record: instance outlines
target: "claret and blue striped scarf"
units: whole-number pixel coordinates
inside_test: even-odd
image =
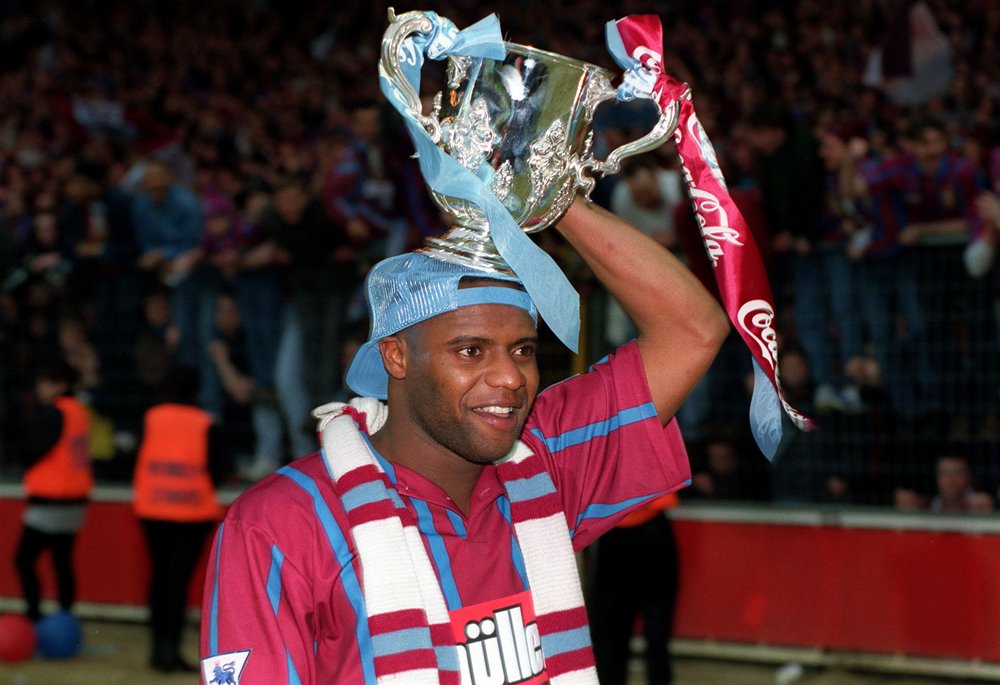
[[[347,404],[331,403],[315,409],[325,460],[348,518],[360,561],[366,612],[373,645],[375,677],[378,683],[404,683],[408,685],[460,685],[461,679],[458,653],[443,592],[417,526],[416,515],[406,506],[376,458],[363,434],[375,433],[385,422],[389,408],[377,399],[359,398]],[[597,682],[583,596],[568,527],[555,487],[542,461],[521,441],[497,467],[511,504],[511,522],[522,553],[535,611],[547,673],[552,685],[586,685]]]

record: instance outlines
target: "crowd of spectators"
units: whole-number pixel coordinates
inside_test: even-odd
[[[378,93],[377,64],[386,8],[365,2],[108,2],[3,3],[0,52],[0,464],[14,469],[20,419],[29,410],[33,371],[50,356],[64,356],[80,373],[78,393],[90,405],[95,428],[91,447],[103,478],[127,478],[143,415],[172,369],[194,367],[201,377],[200,405],[220,418],[233,453],[233,480],[249,481],[315,446],[309,409],[345,395],[341,376],[354,346],[368,334],[360,288],[366,269],[379,258],[417,246],[443,222],[429,200],[400,120]],[[604,22],[629,13],[654,12],[663,16],[667,70],[691,85],[699,118],[714,143],[731,192],[747,218],[767,264],[778,307],[782,382],[793,405],[818,419],[820,431],[791,434],[771,467],[746,438],[748,356],[735,335],[680,414],[696,474],[688,497],[890,504],[900,489],[914,494],[909,503],[933,500],[936,457],[957,454],[967,460],[970,481],[995,497],[999,481],[998,270],[992,259],[1000,220],[1000,57],[1000,7],[989,0],[933,0],[925,3],[944,36],[951,62],[946,89],[906,105],[864,76],[896,10],[896,2],[755,1],[623,2],[613,12],[597,1],[503,6],[456,0],[433,7],[461,28],[496,10],[507,39],[611,67],[603,38]],[[594,196],[675,250],[713,287],[670,143],[599,184]],[[587,363],[629,334],[629,325],[583,274],[567,263],[587,301]],[[596,126],[598,155],[643,132],[647,109],[599,110]],[[574,367],[567,354],[543,355],[543,376],[558,378]],[[554,230],[537,236],[560,259],[566,258]],[[431,93],[441,84],[430,64],[424,82]],[[424,7],[399,1],[396,12]]]

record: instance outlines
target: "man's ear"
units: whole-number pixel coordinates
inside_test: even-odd
[[[379,342],[379,348],[382,359],[387,372],[390,376],[398,380],[402,380],[406,375],[406,363],[407,359],[406,348],[406,341],[402,336],[395,335],[382,338]]]

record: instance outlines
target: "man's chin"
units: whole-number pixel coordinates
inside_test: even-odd
[[[488,426],[481,430],[477,430],[475,434],[478,438],[477,443],[473,446],[477,449],[471,450],[479,457],[474,460],[479,463],[490,464],[502,460],[511,452],[523,431],[524,421],[520,420],[514,425],[510,425],[500,428],[493,426]]]
[[[494,443],[488,447],[484,445],[481,449],[475,451],[473,456],[465,456],[466,460],[481,465],[491,465],[501,461],[509,455],[513,449],[516,442],[516,437],[507,442]]]

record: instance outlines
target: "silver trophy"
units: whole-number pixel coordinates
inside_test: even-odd
[[[389,9],[390,24],[383,37],[379,70],[401,93],[410,115],[423,126],[437,146],[468,170],[482,173],[484,163],[493,169],[487,184],[525,233],[537,232],[555,223],[567,209],[579,188],[588,196],[595,183],[594,174],[609,175],[617,172],[623,159],[658,147],[675,131],[679,110],[675,102],[665,109],[649,133],[610,152],[604,161],[595,159],[592,153],[594,111],[600,104],[617,97],[610,72],[595,65],[523,45],[506,42],[507,55],[502,61],[450,55],[446,68],[446,91],[435,96],[431,113],[425,115],[419,95],[403,75],[400,59],[407,38],[432,30],[433,22],[423,11],[412,11],[397,16]],[[427,238],[423,252],[440,259],[496,272],[511,273],[493,243],[485,214],[478,206],[466,200],[443,195],[430,189],[433,200],[453,221],[452,227],[440,237]]]

